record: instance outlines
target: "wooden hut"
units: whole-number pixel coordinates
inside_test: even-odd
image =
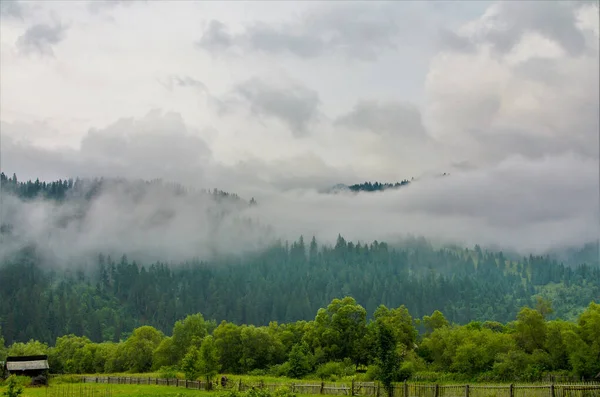
[[[35,356],[23,356],[7,357],[4,367],[4,372],[6,376],[14,375],[21,376],[27,376],[32,378],[32,384],[47,384],[47,375],[49,370],[48,357],[47,355],[39,355]]]

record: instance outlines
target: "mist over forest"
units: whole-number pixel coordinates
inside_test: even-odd
[[[322,306],[337,296],[352,295],[372,313],[381,302],[392,307],[404,304],[419,317],[441,309],[451,322],[464,323],[475,320],[509,321],[519,309],[541,296],[552,300],[557,318],[574,318],[600,294],[599,243],[582,235],[570,244],[535,253],[504,239],[508,251],[480,245],[455,244],[466,236],[439,233],[427,235],[391,234],[397,223],[411,218],[411,229],[428,220],[428,213],[396,214],[385,207],[394,204],[407,210],[424,200],[417,189],[432,189],[441,182],[452,188],[452,176],[413,182],[375,192],[372,183],[355,184],[352,190],[327,193],[307,192],[247,199],[222,190],[197,190],[167,182],[118,179],[73,179],[50,182],[22,181],[2,174],[2,259],[0,263],[0,317],[7,342],[35,339],[49,342],[68,332],[91,337],[93,341],[118,340],[138,326],[149,323],[166,333],[174,321],[185,314],[200,312],[210,319],[260,325],[275,321],[307,320]],[[466,229],[466,235],[483,234],[483,230]],[[561,232],[545,228],[546,236]]]
[[[600,371],[600,81],[600,27],[597,1],[329,2],[198,2],[84,0],[73,2],[1,0],[0,9],[0,361],[7,355],[49,354],[58,371],[67,373],[170,369],[196,364],[199,352],[218,352],[221,368],[237,373],[311,376],[330,367],[354,380],[358,366],[367,365],[371,379],[385,366],[389,383],[429,371],[444,379],[539,380],[547,374],[591,377]],[[185,323],[200,333],[180,339]],[[68,356],[68,351],[85,351],[85,358]]]

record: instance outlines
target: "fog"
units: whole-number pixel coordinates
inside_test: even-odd
[[[138,186],[136,195],[119,184],[110,184],[91,203],[74,197],[63,204],[42,201],[22,202],[2,192],[1,222],[13,224],[12,237],[3,236],[0,253],[10,255],[28,244],[35,244],[49,264],[78,261],[100,252],[151,260],[177,261],[254,252],[276,241],[315,237],[322,243],[334,243],[339,233],[351,241],[398,241],[408,235],[423,236],[437,244],[480,245],[526,254],[553,251],[597,241],[600,234],[600,158],[599,25],[597,2],[464,2],[449,8],[438,2],[384,2],[350,3],[287,2],[241,8],[233,3],[203,2],[133,2],[98,8],[84,2],[39,2],[35,6],[17,0],[1,10],[0,169],[10,176],[15,172],[20,179],[98,178],[157,179],[181,184],[193,191],[216,188],[258,201],[256,206],[216,203],[200,193],[181,195],[155,184]],[[415,177],[407,187],[378,193],[329,192],[332,186],[367,181],[394,182]]]
[[[303,235],[306,240],[315,236],[320,243],[334,244],[338,234],[355,242],[385,241],[394,244],[409,235],[422,236],[437,244],[458,244],[468,248],[476,244],[527,254],[540,254],[553,250],[580,246],[598,239],[600,222],[598,178],[599,162],[572,155],[544,159],[533,161],[514,156],[492,168],[460,172],[443,177],[422,178],[404,187],[374,193],[341,191],[326,194],[313,189],[299,189],[282,192],[264,190],[255,196],[258,204],[253,206],[227,198],[218,203],[208,194],[192,190],[183,194],[166,184],[131,182],[125,183],[107,183],[100,194],[89,202],[79,197],[71,197],[62,204],[41,200],[25,202],[3,193],[2,221],[13,225],[12,237],[2,242],[1,255],[9,255],[26,244],[33,243],[49,262],[65,263],[103,253],[119,256],[123,254],[138,260],[177,262],[193,259],[211,259],[217,256],[257,252],[279,239],[292,241]]]

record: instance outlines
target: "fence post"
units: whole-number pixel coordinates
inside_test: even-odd
[[[352,396],[356,395],[354,393],[354,379],[352,379],[351,382],[351,396]]]
[[[187,390],[188,386],[188,381],[186,378],[185,383],[185,387]]]
[[[376,388],[376,397],[380,397],[380,383],[381,382],[377,381]]]
[[[556,397],[555,394],[555,390],[554,383],[553,383],[550,385],[551,397]]]
[[[465,397],[469,397],[469,385],[467,385],[469,384],[465,385]]]
[[[436,383],[435,388],[434,395],[435,397],[439,397],[439,385],[437,384]]]
[[[509,392],[510,397],[514,397],[514,386],[515,385],[511,384],[510,383]]]
[[[409,393],[409,389],[407,381],[405,379],[403,386],[403,397],[408,397]],[[394,389],[392,387],[392,395]],[[388,396],[391,397],[393,396]]]
[[[323,394],[324,392],[324,381],[321,382],[320,390],[320,394]]]
[[[242,389],[242,379],[240,378],[238,387],[238,391],[240,391],[241,393]]]

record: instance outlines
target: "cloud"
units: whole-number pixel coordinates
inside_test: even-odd
[[[120,6],[129,6],[142,3],[147,3],[147,0],[90,0],[88,4],[88,8],[90,12],[94,14],[113,9]]]
[[[113,23],[74,6],[60,9],[63,21],[89,18],[71,27],[74,32],[61,46],[61,60],[48,68],[33,58],[14,56],[11,46],[2,46],[2,170],[27,178],[48,180],[73,176],[102,176],[169,180],[200,188],[220,188],[249,198],[255,195],[260,205],[228,218],[233,226],[239,214],[273,226],[272,234],[256,233],[261,238],[316,235],[326,242],[341,233],[353,240],[392,239],[409,232],[444,241],[486,244],[539,253],[552,246],[576,245],[598,237],[598,166],[599,150],[598,11],[596,3],[543,4],[537,16],[532,4],[501,3],[484,10],[481,2],[465,2],[460,10],[432,2],[290,4],[241,11],[224,3],[182,3],[180,8],[149,1],[145,7],[113,9]],[[174,197],[170,208],[170,195],[151,191],[141,209],[135,210],[126,195],[115,188],[95,208],[83,226],[73,222],[69,233],[57,234],[49,250],[79,239],[87,251],[97,247],[151,252],[157,259],[211,253],[200,247],[227,245],[227,236],[254,236],[238,226],[224,227],[218,240],[203,240],[217,227],[201,215],[213,207]],[[418,180],[408,188],[371,195],[319,194],[321,189],[341,183],[401,180],[415,176]],[[71,209],[30,205],[12,213],[37,214],[44,220]],[[169,238],[159,242],[159,227],[147,233],[144,228],[165,214]],[[140,234],[129,239],[114,219],[102,227],[102,216],[128,219],[124,224]],[[21,27],[2,24],[2,37],[13,43],[22,32]],[[39,223],[36,239],[53,229],[33,218],[24,225]],[[434,34],[444,42],[431,57]],[[239,247],[255,247],[261,243],[241,240]],[[141,21],[133,30],[126,22],[135,16]],[[198,22],[199,15],[211,21],[204,29]],[[55,46],[44,38],[41,52]],[[81,226],[89,235],[71,236]],[[426,178],[450,171],[447,178]],[[32,38],[29,51],[40,51]],[[95,243],[111,232],[104,245]],[[48,23],[37,19],[30,24]]]
[[[352,171],[334,168],[314,153],[309,152],[270,161],[255,155],[227,166],[216,159],[201,132],[186,125],[179,113],[154,110],[140,118],[123,118],[103,128],[91,129],[83,136],[79,148],[74,149],[63,147],[45,148],[36,142],[44,142],[45,136],[55,132],[43,130],[44,124],[27,125],[2,122],[2,170],[13,170],[24,178],[47,180],[63,179],[71,177],[97,177],[145,179],[161,179],[185,184],[194,188],[218,188],[249,195],[262,191],[288,189],[295,187],[326,187],[341,182],[351,182],[356,178]],[[37,132],[25,134],[29,129]]]
[[[468,161],[478,164],[500,161],[514,154],[532,158],[573,153],[592,158],[599,158],[599,109],[598,44],[597,19],[591,26],[583,24],[587,17],[598,13],[594,6],[574,9],[555,1],[546,7],[533,7],[541,13],[535,17],[532,3],[505,2],[495,6],[482,17],[459,29],[462,35],[474,43],[470,53],[459,49],[447,48],[432,59],[426,83],[426,105],[424,109],[424,123],[428,131],[451,150],[469,153]],[[503,31],[507,36],[502,52],[498,51],[497,44],[486,42],[490,29],[495,32],[496,26],[509,26]],[[551,29],[542,19],[547,13],[549,20],[563,25]]]
[[[392,3],[371,2],[367,5],[358,3],[330,4],[310,9],[290,22],[277,24],[261,22],[249,23],[241,33],[230,33],[226,25],[219,20],[211,20],[197,44],[200,48],[216,53],[236,49],[246,52],[256,52],[270,54],[288,54],[301,58],[312,58],[339,53],[349,58],[370,61],[376,60],[383,51],[395,48],[407,38],[403,35],[417,27],[421,16],[421,6],[404,3],[402,7]],[[413,41],[422,39],[412,36]]]
[[[490,17],[491,22],[499,22],[490,27],[489,31],[484,35],[484,39],[492,43],[495,49],[505,53],[513,49],[526,32],[535,31],[559,43],[565,51],[574,56],[581,54],[585,47],[585,40],[583,35],[576,25],[576,6],[582,4],[575,2],[545,1],[541,2],[511,2],[507,1],[498,3],[494,13]]]
[[[40,23],[30,26],[17,40],[16,45],[19,51],[24,54],[38,53],[41,55],[45,55],[54,56],[53,46],[64,40],[67,26],[57,23],[52,26],[44,23]]]
[[[320,114],[318,109],[320,102],[317,92],[297,84],[290,83],[284,85],[269,83],[257,78],[253,78],[235,86],[235,93],[243,100],[249,104],[251,113],[258,118],[264,117],[277,119],[287,125],[295,137],[302,137],[308,135],[311,123],[315,122]]]
[[[15,18],[22,19],[25,12],[25,8],[23,3],[17,0],[2,0],[0,3],[0,17]]]
[[[195,89],[203,93],[208,93],[208,89],[204,83],[190,76],[178,76],[169,76],[165,82],[160,82],[163,86],[169,90],[171,90],[175,87],[186,87]]]
[[[415,106],[409,103],[391,102],[381,102],[370,100],[362,100],[357,103],[351,112],[340,117],[336,120],[336,124],[344,127],[366,130],[379,134],[395,134],[404,137],[416,136],[422,138],[426,133],[419,109]]]
[[[255,207],[231,204],[218,205],[203,195],[185,194],[154,184],[111,185],[90,203],[73,198],[65,204],[36,201],[26,203],[5,196],[2,219],[15,225],[13,237],[1,248],[4,254],[26,242],[36,242],[42,254],[51,261],[63,262],[101,252],[144,260],[182,261],[195,257],[207,259],[216,254],[248,252],[263,248],[277,239],[295,239],[301,234],[306,237],[314,235],[323,243],[333,243],[339,233],[353,241],[371,242],[376,239],[394,244],[409,235],[425,236],[436,244],[456,243],[468,246],[478,244],[527,254],[579,245],[597,239],[600,216],[598,205],[598,162],[572,155],[536,160],[514,157],[494,167],[456,173],[444,178],[426,179],[414,182],[405,188],[377,193],[352,193],[323,194],[311,189],[296,188],[287,192],[263,190]]]
[[[488,44],[500,54],[505,54],[514,49],[526,34],[537,33],[557,43],[570,55],[577,56],[585,50],[585,39],[584,35],[577,25],[577,12],[585,2],[579,1],[553,1],[523,2],[501,1],[492,5],[478,22],[466,26],[458,32],[447,29],[440,29],[440,44],[446,48],[470,52],[475,45]]]
[[[226,25],[219,21],[215,20],[211,20],[208,25],[201,39],[196,43],[199,48],[203,48],[215,52],[225,50],[233,44],[233,38],[227,31]]]

